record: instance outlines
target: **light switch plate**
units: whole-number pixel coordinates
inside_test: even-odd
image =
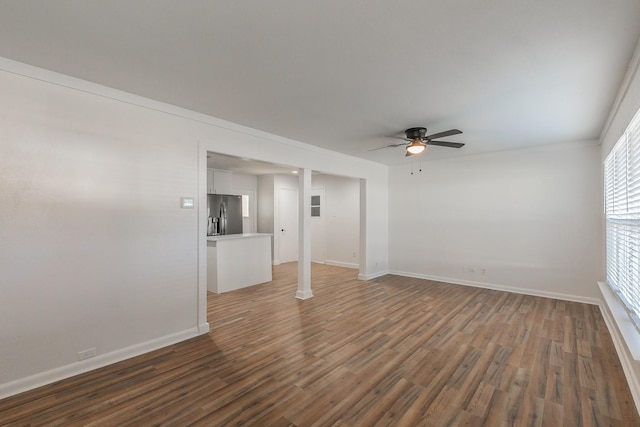
[[[194,198],[190,197],[185,197],[181,198],[181,208],[186,209],[190,209],[194,208]]]

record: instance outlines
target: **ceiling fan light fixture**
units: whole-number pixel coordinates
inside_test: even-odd
[[[424,152],[426,148],[426,145],[419,139],[414,139],[411,144],[410,144],[406,147],[406,151],[411,155],[416,155],[420,154]]]

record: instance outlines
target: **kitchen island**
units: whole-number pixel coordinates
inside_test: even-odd
[[[212,292],[221,293],[271,281],[272,277],[271,234],[259,233],[249,233],[245,234],[238,234],[207,236],[207,289]]]

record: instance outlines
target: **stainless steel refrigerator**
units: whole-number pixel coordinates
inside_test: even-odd
[[[208,235],[238,234],[243,234],[242,207],[242,196],[238,195],[208,194],[207,196],[209,216],[212,218],[211,222],[213,226],[208,228]]]

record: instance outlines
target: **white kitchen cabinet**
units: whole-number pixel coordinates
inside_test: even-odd
[[[238,234],[207,237],[207,290],[218,294],[262,283],[272,281],[272,258],[271,254],[272,238],[271,234],[251,233],[249,234]]]
[[[214,169],[207,169],[207,194],[231,194],[232,184],[232,173],[229,171]]]

